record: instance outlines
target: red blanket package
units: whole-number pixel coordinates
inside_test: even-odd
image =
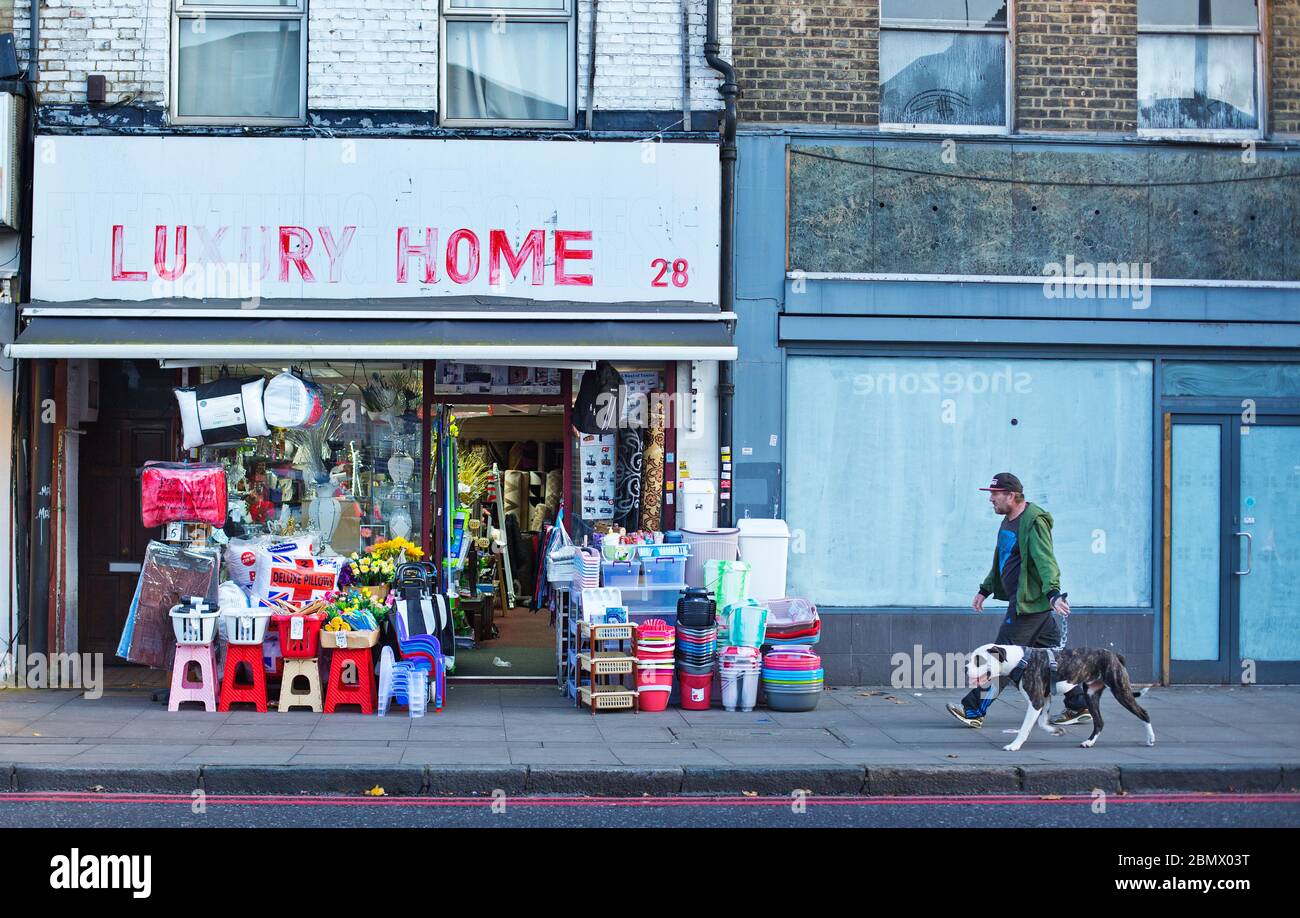
[[[159,462],[149,462],[141,469],[142,493],[141,509],[143,525],[147,528],[158,527],[170,522],[203,522],[219,527],[225,524],[227,504],[227,488],[224,470],[220,465]]]

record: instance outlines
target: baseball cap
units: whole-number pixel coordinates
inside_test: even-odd
[[[1007,472],[1000,472],[994,476],[989,486],[979,489],[986,491],[1006,491],[1018,493],[1023,493],[1023,487],[1020,481],[1014,474]]]

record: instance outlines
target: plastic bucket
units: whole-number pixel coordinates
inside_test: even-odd
[[[749,564],[743,561],[709,560],[704,563],[704,585],[714,596],[717,608],[724,609],[730,606],[743,604],[748,597],[748,582],[751,569]]]
[[[739,710],[743,712],[752,711],[756,703],[759,683],[759,674],[755,672],[740,672],[733,674],[723,671],[722,682],[723,706],[728,711],[734,711]]]
[[[735,528],[725,529],[683,530],[683,542],[691,546],[691,553],[688,558],[685,572],[687,584],[692,587],[705,587],[705,562],[712,560],[737,561],[738,557],[738,538],[740,530]]]
[[[638,709],[643,712],[661,712],[666,710],[671,692],[671,684],[667,685],[639,686],[637,701]]]
[[[713,679],[711,671],[704,673],[693,673],[683,668],[678,669],[678,679],[680,690],[680,699],[679,706],[686,710],[707,710],[711,704],[712,685]]]

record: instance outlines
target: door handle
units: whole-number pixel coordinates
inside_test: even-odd
[[[1247,575],[1251,573],[1252,568],[1253,546],[1253,539],[1250,533],[1242,531],[1234,534],[1239,537],[1244,536],[1247,540],[1247,552],[1246,569],[1233,571],[1234,575]]]

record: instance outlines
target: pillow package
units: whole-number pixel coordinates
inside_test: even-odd
[[[231,539],[225,550],[225,561],[228,578],[247,594],[266,597],[270,582],[270,569],[273,555],[292,558],[311,558],[319,542],[319,533],[308,532],[291,537],[265,536],[253,539]]]
[[[213,464],[193,464],[150,461],[141,469],[141,515],[143,527],[152,528],[171,522],[202,522],[219,527],[225,524],[227,504],[227,490],[225,473],[221,466]]]
[[[268,425],[283,428],[310,428],[319,425],[325,417],[325,404],[324,393],[318,385],[304,380],[294,373],[284,372],[272,378],[266,386],[263,402],[265,420]]]
[[[175,389],[183,426],[184,448],[189,449],[207,445],[237,441],[249,437],[267,436],[271,433],[264,417],[263,401],[264,379],[258,375],[241,379],[226,376],[199,386]]]

